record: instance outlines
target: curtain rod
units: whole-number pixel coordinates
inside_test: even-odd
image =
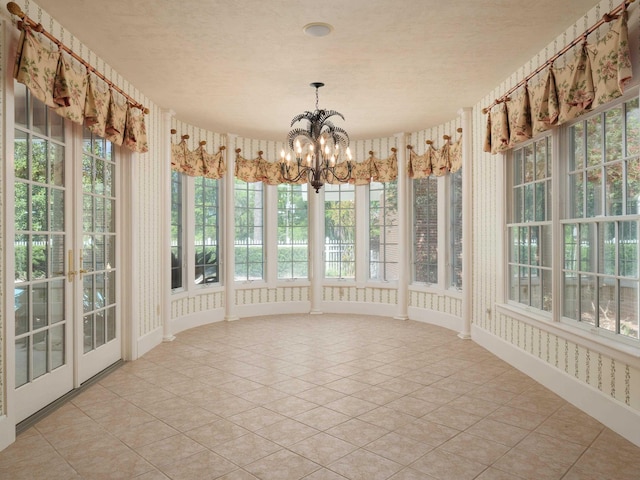
[[[618,18],[618,14],[626,10],[627,6],[636,0],[624,0],[619,6],[615,8],[609,13],[605,13],[601,19],[589,28],[581,35],[577,37],[571,42],[550,58],[510,89],[503,95],[492,102],[489,106],[482,109],[483,114],[487,113],[496,105],[504,102],[509,99],[509,95],[522,86],[527,84],[529,80],[546,68],[551,65],[560,57],[576,45],[582,41],[586,42],[587,36],[593,32],[602,25],[610,22]]]
[[[41,24],[37,23],[26,15],[21,9],[19,5],[14,2],[9,2],[7,5],[7,10],[12,14],[18,17],[36,31],[42,34],[54,43],[61,49],[69,54],[87,68],[91,72],[100,78],[109,85],[109,87],[114,89],[124,96],[131,105],[142,110],[145,114],[149,114],[149,109],[144,107],[141,103],[138,102],[109,80],[86,61],[75,53],[54,36],[45,30]]]

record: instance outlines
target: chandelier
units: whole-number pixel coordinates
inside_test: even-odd
[[[334,110],[318,109],[318,90],[325,83],[316,82],[309,84],[316,89],[316,106],[313,112],[307,111],[294,117],[291,122],[291,127],[303,120],[307,121],[306,128],[295,127],[288,133],[287,140],[290,152],[281,151],[281,169],[282,177],[287,181],[295,183],[305,176],[317,194],[324,183],[334,180],[340,183],[345,183],[351,178],[352,164],[348,133],[343,129],[335,126],[329,119],[336,115],[344,120],[344,115]],[[347,158],[342,164],[340,160],[343,151]],[[292,162],[291,151],[296,157]]]

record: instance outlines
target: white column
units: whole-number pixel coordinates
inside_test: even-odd
[[[172,119],[175,114],[173,110],[162,110],[162,129],[161,133],[162,147],[162,174],[165,194],[162,203],[164,210],[162,225],[162,250],[163,254],[161,283],[164,294],[162,296],[161,310],[163,329],[163,342],[173,341],[176,337],[172,334],[170,325],[171,317],[171,303],[172,299],[171,290],[171,191],[171,127]]]
[[[472,212],[473,202],[472,179],[472,157],[473,153],[472,144],[472,108],[464,108],[459,111],[462,121],[462,192],[463,197],[462,202],[462,309],[463,329],[457,336],[465,340],[471,338],[472,308],[472,293],[473,237],[473,224]]]
[[[411,184],[406,172],[407,157],[406,140],[406,135],[403,133],[397,133],[396,137],[398,168],[397,193],[398,213],[398,237],[399,247],[397,295],[397,313],[394,318],[401,320],[408,320],[408,290],[410,266],[410,257],[409,253],[411,246],[410,235],[409,206],[410,188]]]
[[[235,282],[234,278],[235,270],[235,257],[234,253],[235,235],[235,213],[234,209],[235,203],[234,191],[235,179],[235,161],[236,155],[235,148],[237,135],[227,135],[226,161],[227,165],[227,172],[224,178],[224,254],[224,265],[225,309],[225,320],[230,321],[237,320],[235,297]]]
[[[318,193],[308,185],[307,185],[308,192],[309,210],[310,240],[309,246],[310,264],[310,270],[309,274],[311,286],[311,314],[323,314],[320,306],[322,299],[322,290],[324,274],[324,250],[325,246],[324,235],[324,223],[323,212],[324,188]]]

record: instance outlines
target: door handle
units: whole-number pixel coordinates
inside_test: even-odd
[[[69,250],[68,253],[68,269],[67,278],[69,282],[73,282],[73,279],[76,273],[73,269],[73,263],[74,265],[73,258],[73,250]]]
[[[81,280],[83,278],[83,274],[89,273],[92,270],[89,270],[82,268],[83,262],[83,251],[81,248],[79,251],[79,256],[80,268],[77,273],[79,274]]]

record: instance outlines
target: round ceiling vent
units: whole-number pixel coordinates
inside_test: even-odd
[[[310,23],[304,26],[303,30],[307,35],[315,37],[321,37],[329,35],[333,29],[331,25],[326,23],[314,22],[315,23]]]

